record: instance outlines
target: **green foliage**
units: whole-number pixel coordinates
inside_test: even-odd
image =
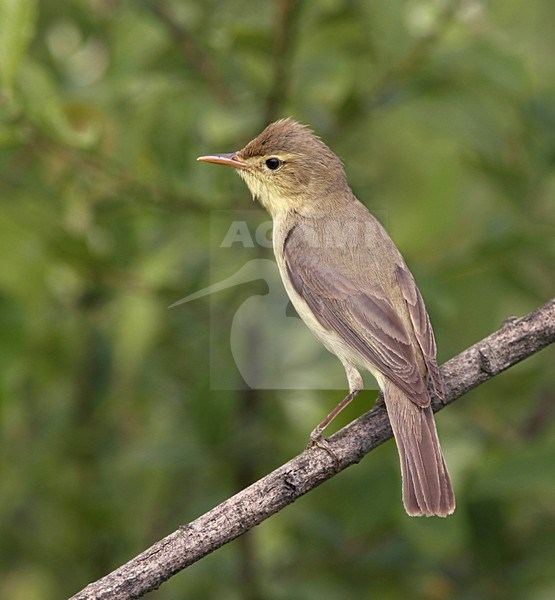
[[[237,307],[250,296],[265,293],[264,286],[253,282],[167,311],[173,301],[233,274],[243,265],[233,253],[214,257],[210,228],[217,210],[253,209],[247,190],[229,171],[196,164],[198,154],[238,149],[272,118],[290,115],[311,125],[344,160],[352,188],[387,226],[417,278],[432,317],[442,362],[500,326],[506,317],[527,313],[555,295],[555,43],[553,2],[415,0],[294,2],[254,3],[244,1],[47,2],[0,0],[0,474],[0,562],[3,597],[21,600],[65,598],[122,563],[182,523],[186,523],[302,449],[312,428],[341,397],[341,390],[216,390],[211,381],[211,361],[240,385],[241,377],[225,342]],[[259,527],[247,540],[238,540],[167,583],[154,595],[161,598],[299,598],[546,599],[555,596],[552,558],[555,553],[555,434],[553,349],[548,349],[460,400],[437,418],[458,498],[458,512],[448,519],[410,520],[401,509],[397,456],[391,443]],[[374,393],[365,391],[341,419],[346,423],[372,404]],[[262,247],[256,257],[271,258],[271,250]]]
[[[14,80],[28,45],[33,36],[35,27],[36,5],[36,0],[3,0],[0,4],[0,73],[4,94],[12,95]]]

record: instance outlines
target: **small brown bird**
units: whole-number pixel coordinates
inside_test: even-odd
[[[359,369],[366,369],[374,375],[382,391],[400,457],[404,506],[409,515],[449,515],[455,508],[454,494],[439,443],[426,384],[429,379],[436,396],[443,397],[442,383],[436,360],[436,343],[424,303],[413,277],[398,250],[382,226],[357,199],[349,188],[341,161],[311,130],[291,119],[283,119],[271,124],[239,152],[198,157],[200,161],[232,166],[245,181],[252,194],[271,214],[273,221],[273,248],[284,286],[299,315],[325,347],[339,358],[346,370],[350,393],[310,435],[312,444],[326,445],[321,433],[331,421],[364,387]]]

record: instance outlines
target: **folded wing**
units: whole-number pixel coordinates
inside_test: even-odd
[[[369,363],[380,371],[391,382],[405,392],[414,403],[426,407],[430,401],[424,380],[420,372],[410,336],[403,321],[380,286],[369,283],[363,278],[350,276],[348,270],[342,266],[337,258],[341,253],[335,253],[332,262],[323,260],[314,244],[309,243],[300,226],[296,226],[289,233],[285,241],[284,250],[287,272],[294,289],[307,304],[322,327],[337,334],[354,354],[358,355],[363,363]],[[426,347],[429,354],[435,347],[432,334],[431,343],[425,325],[430,322],[419,313],[422,307],[419,303],[418,299],[408,306],[412,322],[417,322],[422,340],[418,339],[420,345]],[[400,275],[412,301],[414,292]]]

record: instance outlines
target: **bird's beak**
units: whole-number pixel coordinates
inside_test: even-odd
[[[250,164],[240,160],[235,153],[230,153],[228,154],[219,154],[202,156],[197,158],[198,161],[229,166],[233,167],[237,169],[245,169],[250,168]]]

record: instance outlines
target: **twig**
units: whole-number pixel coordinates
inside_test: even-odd
[[[414,44],[400,61],[381,77],[370,94],[370,108],[377,106],[382,103],[392,85],[407,78],[410,74],[419,71],[438,41],[439,41],[451,24],[460,4],[460,0],[450,0],[446,5],[437,18],[433,28],[418,38]]]
[[[222,102],[226,104],[234,104],[234,96],[232,92],[219,75],[218,71],[210,57],[196,41],[187,28],[177,20],[170,6],[162,0],[157,0],[152,2],[148,0],[145,4],[166,26],[173,36],[179,47],[183,56],[189,65],[193,68],[215,96]]]
[[[371,111],[389,102],[391,98],[391,91],[397,87],[414,73],[419,71],[426,62],[434,49],[452,23],[460,4],[461,0],[449,0],[437,17],[433,27],[428,31],[417,38],[405,54],[392,66],[378,78],[369,91],[364,91],[364,95],[355,88],[352,92],[348,102],[340,113],[333,126],[328,131],[328,136],[337,134],[342,131],[347,121],[351,127],[359,118],[367,118]]]
[[[306,450],[299,455],[266,476],[187,525],[181,527],[127,563],[73,596],[73,600],[137,598],[157,588],[173,575],[230,541],[241,535],[350,465],[359,462],[363,456],[392,436],[383,402],[379,404],[331,437],[330,441],[339,463],[337,467],[327,453],[318,449]],[[444,364],[441,369],[445,388],[445,398],[442,402],[434,400],[434,410],[439,410],[474,388],[555,341],[555,298],[544,306],[524,317],[508,319],[500,329]]]

